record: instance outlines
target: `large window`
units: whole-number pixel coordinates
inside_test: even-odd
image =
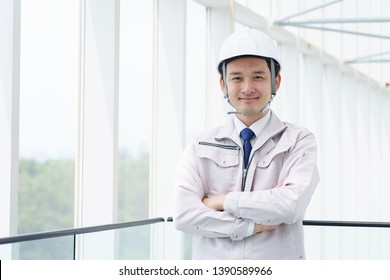
[[[119,220],[132,220],[148,217],[149,185],[149,160],[151,125],[151,100],[153,85],[153,1],[120,1],[120,40],[119,79],[119,160],[118,164],[119,176],[119,187],[118,206]]]
[[[388,74],[386,61],[390,45],[386,32],[389,22],[364,22],[387,18],[389,1],[373,1],[372,5],[362,1],[331,1],[324,7],[325,1],[268,1],[129,0],[105,1],[67,0],[0,0],[0,79],[0,236],[31,233],[105,224],[172,215],[175,169],[183,148],[192,138],[208,128],[224,123],[231,108],[221,94],[216,66],[220,44],[231,31],[253,26],[268,33],[278,42],[282,64],[282,85],[272,105],[274,112],[283,120],[307,127],[316,134],[321,181],[306,212],[306,219],[388,221],[390,210],[386,199],[390,193],[386,177],[390,162],[388,143],[390,138]],[[148,226],[140,230],[104,233],[104,241],[87,236],[76,249],[78,257],[86,259],[103,257],[129,259],[165,258],[190,257],[191,239],[186,234],[183,242],[179,242],[182,233],[166,226],[163,234],[157,229]],[[72,239],[65,238],[15,245],[0,251],[1,256],[24,259],[64,259],[73,257],[62,248],[73,248]],[[369,252],[367,240],[382,242],[380,238],[365,233],[349,234],[324,232],[310,240],[318,245],[308,249],[308,255],[316,257],[314,249],[320,252],[321,259],[330,256],[323,240],[331,241],[338,248],[344,239],[350,242],[341,248],[352,258],[361,256],[353,250],[353,244],[363,244],[366,256]],[[343,29],[363,35],[322,31],[307,26],[314,21],[317,27]],[[273,26],[278,21],[301,12],[283,23],[296,25]],[[332,22],[333,16],[347,22]],[[388,240],[386,232],[381,238]]]
[[[119,78],[119,94],[118,169],[118,221],[125,221],[149,218],[149,169],[151,129],[151,116],[153,80],[153,0],[146,1],[120,1],[120,33]],[[120,250],[120,258],[129,259],[129,258],[148,259],[150,251],[150,231],[142,230],[128,233],[124,232],[120,234],[121,247],[128,250]]]
[[[206,78],[207,73],[206,68],[206,27],[206,8],[203,6],[191,0],[187,0],[186,43],[186,80],[185,103],[185,145],[195,136],[205,130],[206,126],[206,96],[207,92],[206,85]],[[192,239],[190,235],[184,234],[183,252],[184,259],[190,259],[191,255]]]
[[[186,106],[185,111],[186,121],[185,125],[186,131],[186,142],[196,135],[205,130],[206,120],[206,75],[207,75],[206,68],[206,8],[203,6],[191,0],[187,1],[187,18],[186,41],[186,89],[185,96]]]
[[[20,190],[19,213],[19,233],[38,231],[61,228],[73,225],[73,197],[76,132],[78,69],[78,1],[55,1],[35,0],[22,2],[21,45],[20,118]]]
[[[47,0],[21,1],[21,46],[20,89],[19,190],[18,234],[73,227],[75,159],[78,71],[78,0],[51,1]],[[31,254],[31,249],[21,246],[21,259],[24,253]]]

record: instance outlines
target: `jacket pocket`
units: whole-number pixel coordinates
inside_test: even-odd
[[[272,188],[276,186],[283,180],[281,172],[283,169],[283,165],[286,157],[288,153],[288,149],[278,149],[272,151],[268,154],[259,159],[256,164],[256,168],[254,176],[254,182],[257,182],[253,186],[252,190],[261,190],[268,189]]]
[[[205,158],[209,159],[222,168],[226,168],[236,166],[239,164],[238,154],[234,154],[217,151],[207,150],[201,150],[197,151],[196,155],[201,158]]]
[[[204,145],[200,144],[199,148],[196,151],[196,155],[200,160],[207,178],[206,179],[208,186],[210,195],[222,194],[227,192],[234,191],[237,184],[239,173],[239,146],[223,145],[216,144],[219,146],[209,145]]]
[[[267,154],[263,157],[257,162],[257,167],[260,168],[264,169],[269,167],[273,161],[278,160],[276,159],[285,157],[286,154],[288,154],[289,148],[290,147],[285,146],[286,147],[280,147],[276,148],[269,153]]]

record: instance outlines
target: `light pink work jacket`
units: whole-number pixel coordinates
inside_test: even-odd
[[[193,235],[193,259],[305,259],[302,220],[313,193],[319,181],[316,163],[317,151],[315,136],[307,130],[288,123],[281,122],[275,114],[271,111],[271,119],[253,146],[247,170],[243,169],[243,152],[242,143],[232,120],[228,125],[211,130],[194,139],[186,148],[177,169],[174,210],[174,224],[177,229]],[[225,211],[218,211],[209,208],[201,202],[206,195],[228,194],[224,204]],[[250,222],[266,225],[281,224],[276,229],[247,236]]]

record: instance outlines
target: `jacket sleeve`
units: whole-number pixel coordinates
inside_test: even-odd
[[[285,161],[279,176],[279,180],[283,185],[265,190],[249,192],[232,192],[227,195],[224,205],[225,211],[238,218],[242,218],[257,223],[265,225],[274,225],[283,223],[290,224],[303,219],[307,207],[314,191],[319,181],[319,177],[316,164],[317,148],[315,138],[313,134],[305,134],[292,148],[289,155]]]
[[[218,211],[209,208],[203,204],[202,200],[205,194],[205,187],[202,181],[200,170],[201,169],[200,162],[202,160],[196,157],[194,149],[194,142],[187,147],[183,153],[176,172],[174,208],[174,224],[176,229],[195,235],[199,235],[211,238],[230,238],[233,240],[241,240],[247,235],[248,227],[251,222],[236,217],[225,211]]]

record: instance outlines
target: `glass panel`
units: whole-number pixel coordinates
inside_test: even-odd
[[[120,1],[120,22],[119,97],[119,144],[118,181],[119,185],[118,194],[118,221],[124,221],[147,218],[149,205],[149,145],[151,121],[151,100],[153,84],[153,1]]]
[[[0,260],[6,260],[11,259],[12,253],[12,244],[1,244],[0,247]]]
[[[0,255],[3,250],[9,250],[11,246],[19,247],[19,255],[13,255],[12,259],[17,260],[74,260],[74,236],[66,236],[64,237],[52,238],[39,240],[22,242],[13,244],[0,245]]]
[[[130,260],[146,260],[151,259],[151,242],[152,228],[158,228],[162,235],[163,224],[155,224],[157,225],[152,225],[136,227],[118,230],[117,231],[118,246],[117,253],[117,259]]]
[[[74,170],[75,149],[77,125],[76,121],[77,113],[79,25],[79,0],[60,0],[56,1],[44,0],[21,0],[21,37],[20,114],[19,210],[18,217],[18,234],[67,228],[73,227]],[[39,246],[39,242],[20,245],[20,256],[28,259]],[[60,252],[42,256],[46,258],[59,257]]]
[[[164,223],[159,223],[157,224],[147,225],[100,232],[81,235],[82,239],[79,240],[84,244],[83,251],[83,255],[81,258],[85,260],[98,260],[96,259],[105,260],[117,259],[132,260],[146,260],[151,259],[151,247],[152,239],[151,237],[153,232],[162,237],[164,233]]]
[[[304,226],[305,239],[306,257],[313,260],[319,259],[338,260],[378,260],[382,259],[386,260],[390,259],[390,228],[365,228],[343,227],[332,227]]]

